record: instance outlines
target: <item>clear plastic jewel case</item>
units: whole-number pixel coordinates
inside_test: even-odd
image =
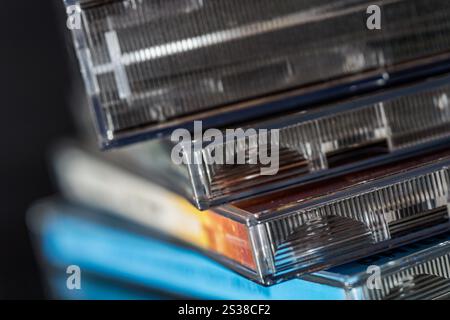
[[[450,74],[427,79],[374,94],[368,94],[323,105],[312,110],[293,113],[243,125],[240,133],[234,132],[226,135],[227,130],[223,130],[224,137],[218,140],[215,136],[181,144],[184,157],[183,161],[188,170],[193,191],[194,201],[199,209],[204,209],[251,197],[299,183],[306,183],[350,171],[356,170],[420,153],[435,147],[446,147],[450,142]],[[266,138],[261,133],[260,129],[277,130],[275,139],[268,134]],[[262,153],[270,153],[271,164],[259,160]],[[274,173],[266,173],[274,166]],[[243,158],[240,163],[238,157]]]
[[[448,18],[450,8],[447,0],[414,0],[380,1],[382,24],[380,30],[370,30],[366,24],[368,17],[367,8],[374,3],[366,0],[275,1],[271,0],[125,0],[99,1],[65,0],[82,73],[95,115],[101,143],[106,148],[146,138],[154,138],[169,134],[174,128],[183,127],[191,128],[193,120],[202,119],[206,128],[229,124],[237,121],[308,106],[314,101],[383,86],[394,78],[398,66],[416,66],[428,62],[442,59],[450,49],[450,26]]]
[[[253,248],[255,262],[256,280],[266,284],[270,284],[315,271],[325,269],[401,245],[434,235],[450,229],[449,211],[450,161],[447,159],[405,170],[383,178],[371,176],[373,180],[358,182],[354,181],[344,186],[341,181],[326,182],[312,193],[313,188],[297,189],[284,191],[284,199],[280,193],[275,197],[268,197],[247,203],[239,203],[215,209],[218,213],[247,226],[250,242]],[[356,180],[362,179],[361,175]]]

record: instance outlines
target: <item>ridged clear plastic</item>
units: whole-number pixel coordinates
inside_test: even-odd
[[[250,100],[292,89],[350,76],[348,83],[361,72],[378,70],[377,74],[387,74],[390,67],[445,53],[450,49],[450,25],[447,18],[450,11],[447,0],[401,0],[380,2],[382,22],[381,30],[370,30],[366,24],[369,15],[366,10],[374,3],[366,0],[331,1],[285,0],[208,1],[204,0],[133,0],[93,1],[65,0],[70,14],[81,13],[81,29],[73,29],[75,45],[87,87],[97,119],[102,141],[106,145],[140,136],[152,137],[167,133],[166,129],[184,125],[194,119],[207,118],[215,114],[226,114],[254,106]],[[256,112],[240,114],[240,118],[256,116]]]
[[[348,171],[401,157],[412,152],[417,154],[435,146],[448,144],[450,136],[450,78],[447,76],[428,80],[398,89],[389,90],[377,95],[367,95],[326,105],[314,111],[296,113],[253,124],[243,130],[256,129],[246,134],[226,136],[220,141],[184,144],[186,160],[198,206],[203,209],[290,185],[309,181],[341,171]],[[268,163],[254,162],[261,150],[267,150],[272,153],[272,160],[278,160],[278,169],[276,174],[266,175],[262,169],[268,167]],[[277,129],[278,139],[261,140],[261,129]],[[238,164],[228,164],[229,159],[237,154],[245,155],[245,162]],[[215,158],[218,153],[217,149],[224,154],[225,160],[218,163]],[[203,159],[200,163],[191,159]]]
[[[370,297],[374,300],[422,300],[428,299],[439,300],[437,299],[447,300],[450,296],[450,287],[449,262],[450,254],[446,254],[413,267],[408,268],[404,271],[382,278],[382,285],[380,291],[369,290],[365,290],[366,295]]]
[[[308,280],[323,283],[344,289],[348,300],[448,300],[450,296],[450,235],[446,233],[439,236],[433,237],[380,254],[329,270],[308,276]]]
[[[304,274],[338,265],[385,250],[390,247],[405,243],[445,231],[450,229],[450,206],[450,177],[449,160],[442,160],[434,164],[416,168],[392,176],[338,189],[332,193],[305,199],[292,195],[293,199],[285,203],[270,206],[270,202],[255,209],[255,205],[246,206],[238,203],[215,209],[229,218],[242,221],[249,227],[251,240],[254,246],[260,280],[264,283],[269,284],[288,279],[294,275]]]

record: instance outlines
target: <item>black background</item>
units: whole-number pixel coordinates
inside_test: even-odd
[[[54,187],[49,177],[47,157],[49,146],[60,137],[71,134],[74,128],[69,107],[73,83],[71,57],[71,49],[63,39],[66,32],[62,0],[14,0],[0,2],[0,131],[0,298],[13,299],[17,298],[34,299],[44,298],[40,272],[35,260],[25,222],[25,212],[32,202],[55,192]]]

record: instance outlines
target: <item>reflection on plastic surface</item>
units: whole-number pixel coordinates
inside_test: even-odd
[[[141,1],[111,1],[107,2],[89,1],[78,4],[82,20],[82,30],[74,30],[74,39],[88,91],[91,97],[104,144],[150,131],[162,133],[166,123],[201,114],[202,118],[226,111],[221,107],[277,92],[374,70],[382,70],[377,74],[383,74],[391,66],[447,52],[450,48],[448,14],[448,3],[444,0],[391,0],[382,2],[383,26],[381,30],[368,30],[366,26],[367,8],[372,2],[365,0],[332,1],[258,0],[237,1],[171,0],[164,1],[145,0]],[[67,0],[69,6],[78,1]]]

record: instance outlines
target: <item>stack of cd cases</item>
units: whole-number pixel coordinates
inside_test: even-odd
[[[442,0],[340,0],[246,0],[65,0],[70,22],[79,23],[71,32],[96,129],[98,140],[62,141],[53,149],[52,166],[61,194],[30,209],[30,224],[54,297],[68,298],[327,299],[444,299],[450,297],[450,48],[449,2]],[[85,288],[76,295],[65,290],[64,269],[72,263],[89,274]],[[105,294],[113,286],[118,296]],[[77,106],[77,113],[85,112],[85,106]]]

